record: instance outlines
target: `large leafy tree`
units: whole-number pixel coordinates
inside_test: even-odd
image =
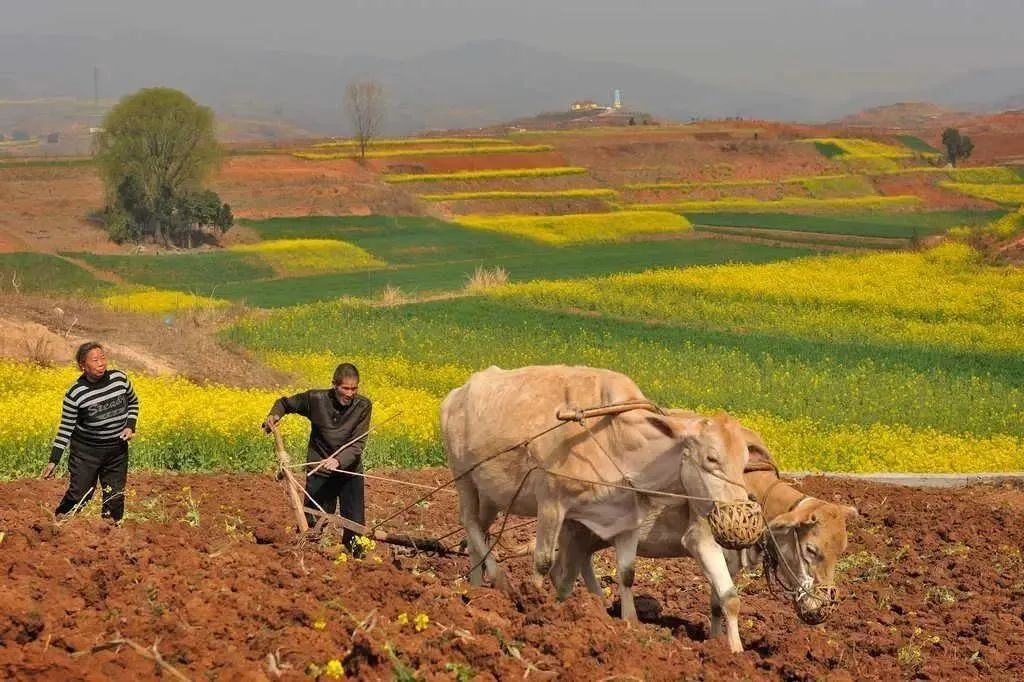
[[[955,128],[947,128],[942,135],[942,142],[947,152],[947,159],[951,165],[956,166],[959,160],[965,160],[970,157],[974,148],[974,144],[970,137],[961,134],[959,130]]]
[[[108,225],[113,239],[140,241],[148,238],[166,245],[191,246],[196,233],[209,227],[224,232],[233,222],[230,209],[215,193],[203,189],[202,184],[216,166],[222,154],[214,133],[214,117],[211,109],[199,105],[181,91],[168,88],[147,88],[125,97],[108,113],[96,141],[96,157],[106,187]]]

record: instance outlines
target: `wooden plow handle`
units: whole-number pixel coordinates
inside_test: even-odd
[[[303,487],[298,481],[290,469],[290,457],[284,447],[283,440],[278,427],[274,424],[272,430],[275,442],[275,454],[279,465],[278,477],[287,479],[287,492],[297,525],[300,533],[306,533],[309,529],[303,505],[303,500],[298,491]]]

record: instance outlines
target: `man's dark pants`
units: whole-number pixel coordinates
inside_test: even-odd
[[[341,471],[326,475],[314,474],[306,478],[306,491],[326,513],[339,513],[343,517],[360,524],[365,524],[364,507],[364,477]],[[351,540],[358,535],[346,528],[343,532],[343,542],[346,548],[352,548]],[[312,528],[317,519],[307,513],[307,521]],[[308,508],[317,509],[307,498],[304,505]],[[361,467],[353,471],[362,473]]]
[[[110,445],[100,446],[88,444],[72,439],[70,444],[68,461],[70,477],[68,489],[55,511],[56,514],[66,514],[87,504],[93,495],[98,484],[102,492],[102,516],[117,521],[121,520],[124,514],[124,500],[128,461],[128,444],[124,441]]]

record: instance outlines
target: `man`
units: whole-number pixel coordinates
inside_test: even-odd
[[[305,507],[315,509],[310,497],[327,513],[339,512],[342,517],[364,525],[364,481],[361,475],[363,468],[361,458],[366,442],[372,408],[371,401],[358,393],[360,372],[351,363],[342,363],[335,369],[331,389],[311,390],[288,397],[281,397],[274,404],[262,427],[269,433],[284,414],[298,414],[310,419],[311,429],[307,452],[307,462],[312,473],[307,475]],[[356,554],[360,549],[352,544],[356,534],[345,528],[342,541]],[[312,526],[316,519],[307,513],[307,521]]]

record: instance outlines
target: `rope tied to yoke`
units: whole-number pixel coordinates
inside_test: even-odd
[[[558,422],[529,437],[523,439],[512,445],[482,459],[460,473],[434,488],[421,497],[382,520],[373,525],[373,530],[376,530],[413,507],[433,497],[436,493],[459,480],[467,476],[478,468],[502,455],[527,446],[537,439],[574,421],[578,411],[583,419],[592,416],[598,416],[595,411],[602,411],[601,414],[616,414],[635,409],[649,409],[664,414],[663,410],[653,402],[646,400],[632,400],[605,404],[584,409],[573,408],[568,411],[560,410],[555,413]],[[520,485],[520,489],[525,480],[526,475]],[[527,474],[531,473],[536,469],[531,469]],[[568,420],[562,416],[567,414]]]

